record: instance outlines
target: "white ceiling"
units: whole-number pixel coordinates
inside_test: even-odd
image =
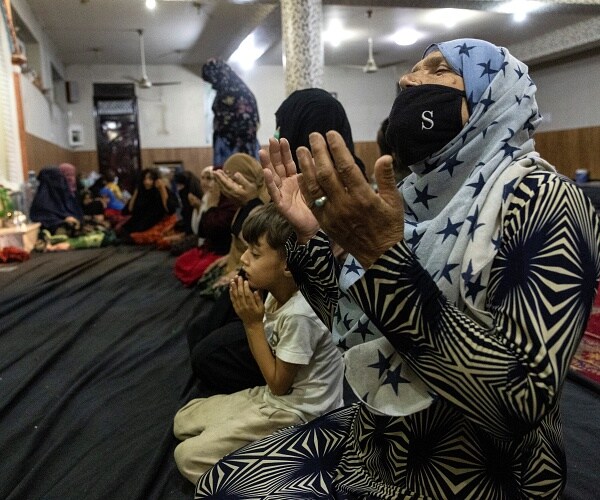
[[[146,10],[143,0],[21,0],[31,11],[57,49],[58,56],[64,64],[138,64],[140,59],[137,29],[144,29],[146,61],[150,65],[172,64],[197,67],[210,57],[228,58],[242,40],[254,30],[258,41],[268,48],[257,64],[281,64],[281,13],[278,1],[188,0],[157,0],[157,8],[153,11]],[[325,65],[364,65],[367,58],[367,37],[374,38],[375,59],[380,66],[401,63],[411,64],[420,58],[423,49],[432,42],[462,37],[483,38],[507,47],[516,55],[530,64],[585,50],[600,50],[600,0],[545,0],[545,7],[520,24],[514,23],[512,16],[492,11],[502,2],[494,0],[473,0],[451,1],[415,0],[384,1],[323,0],[323,25],[325,29],[333,18],[339,18],[352,37],[336,49],[325,43]],[[448,28],[430,19],[436,7],[465,8],[463,19],[455,28]],[[411,26],[423,32],[423,38],[415,46],[401,47],[390,40],[393,34],[400,26]],[[21,28],[21,36],[26,38],[26,28]],[[372,8],[371,20],[366,14]]]

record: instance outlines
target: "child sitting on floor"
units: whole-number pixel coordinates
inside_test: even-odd
[[[229,291],[234,308],[243,323],[252,353],[268,385],[244,390],[236,393],[192,400],[177,412],[174,421],[174,435],[182,441],[175,450],[175,459],[180,472],[194,484],[201,475],[225,455],[245,445],[283,428],[309,421],[342,405],[342,391],[343,367],[341,353],[333,344],[330,333],[301,295],[286,264],[285,243],[293,230],[290,224],[280,215],[271,203],[257,209],[245,222],[241,233],[248,246],[241,259],[244,278],[237,276],[231,280]],[[268,292],[264,304],[260,290]]]

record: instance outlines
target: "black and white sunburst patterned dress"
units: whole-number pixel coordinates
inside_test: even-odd
[[[389,249],[365,272],[351,255],[338,270],[326,236],[321,232],[304,246],[288,241],[288,263],[303,293],[345,352],[346,377],[360,402],[298,427],[288,428],[226,456],[200,479],[196,488],[196,498],[245,499],[277,499],[518,498],[560,498],[566,475],[559,402],[570,360],[584,331],[600,275],[600,222],[589,199],[535,153],[532,136],[540,117],[526,66],[505,50],[477,40],[464,39],[435,45],[465,82],[471,117],[460,134],[435,156],[410,167],[414,172],[400,187],[405,203],[405,239]]]

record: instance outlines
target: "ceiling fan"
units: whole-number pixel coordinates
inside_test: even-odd
[[[139,36],[140,51],[141,61],[141,76],[139,79],[131,77],[124,77],[127,79],[135,82],[139,88],[148,89],[152,87],[161,86],[178,85],[182,83],[178,81],[162,82],[152,82],[148,77],[146,71],[145,52],[144,47],[143,30],[138,28],[137,32]]]
[[[361,70],[365,73],[368,74],[377,72],[379,70],[379,66],[376,64],[373,53],[373,40],[370,36],[368,39],[368,58],[366,63],[364,66],[358,65],[344,65],[345,67],[357,69]]]
[[[366,64],[364,66],[352,65],[347,65],[345,66],[360,69],[365,73],[373,73],[377,72],[379,68],[375,61],[374,57],[373,46],[373,38],[369,35],[368,40],[368,56]],[[366,11],[369,25],[371,22],[373,11],[371,8]]]
[[[370,36],[368,39],[368,58],[363,70],[364,73],[373,73],[378,71],[378,67],[375,61],[373,54],[373,40]]]

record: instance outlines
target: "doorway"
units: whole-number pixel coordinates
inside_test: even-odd
[[[134,84],[94,84],[94,109],[96,121],[96,133],[99,171],[102,175],[111,169],[118,177],[120,187],[133,194],[141,165],[137,101]]]

